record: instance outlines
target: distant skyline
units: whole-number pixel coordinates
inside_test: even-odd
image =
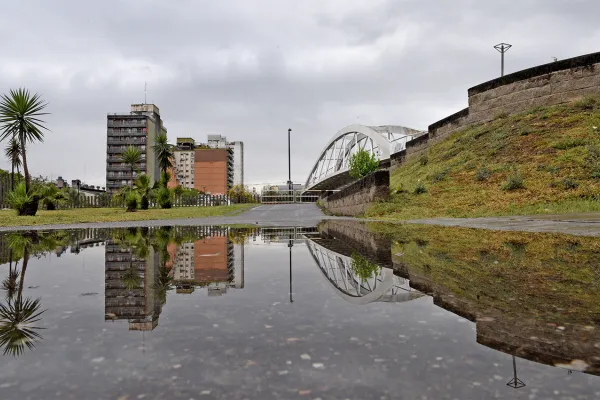
[[[292,127],[292,181],[303,183],[323,147],[336,132],[349,124],[400,125],[420,129],[467,106],[467,88],[500,76],[500,54],[492,47],[502,41],[514,45],[506,54],[506,73],[565,58],[600,51],[600,31],[597,0],[522,0],[516,5],[505,1],[331,0],[180,1],[174,2],[141,0],[89,2],[70,0],[28,0],[3,4],[0,23],[1,44],[0,93],[7,93],[10,88],[26,87],[49,102],[45,143],[31,146],[27,157],[32,175],[81,180],[90,184],[104,186],[106,163],[106,113],[128,111],[131,103],[144,103],[144,86],[147,81],[147,102],[158,105],[172,144],[179,135],[204,142],[207,134],[220,134],[245,144],[245,183],[282,182],[287,181],[287,129]],[[0,168],[9,169],[10,163],[1,151]]]

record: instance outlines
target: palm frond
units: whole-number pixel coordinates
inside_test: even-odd
[[[33,300],[29,298],[19,299],[8,303],[8,305],[0,304],[0,348],[4,348],[3,354],[7,355],[17,356],[23,353],[26,349],[33,349],[36,343],[42,340],[42,336],[37,331],[43,329],[32,325],[41,320],[40,316],[46,311],[44,310],[40,311],[41,304],[39,299]]]

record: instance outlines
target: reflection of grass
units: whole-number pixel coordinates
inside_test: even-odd
[[[358,253],[354,252],[351,257],[351,267],[352,269],[360,279],[361,281],[365,281],[371,278],[376,276],[380,269],[379,266],[371,262],[362,256]]]
[[[531,214],[588,211],[600,211],[600,134],[600,130],[592,127],[600,127],[600,102],[596,102],[585,110],[575,104],[550,107],[495,120],[485,124],[464,129],[428,149],[426,164],[419,158],[411,159],[390,174],[391,195],[388,201],[372,205],[366,216],[395,219],[409,219],[440,216],[464,217],[517,214]],[[513,174],[514,166],[523,180],[524,189],[502,191],[502,187]],[[568,178],[580,184],[576,187],[552,184],[562,182]],[[414,194],[415,189],[423,184],[427,189],[427,193]],[[521,187],[513,178],[507,189]]]
[[[124,209],[116,208],[88,208],[50,211],[40,210],[35,217],[18,217],[13,210],[4,210],[0,211],[0,226],[29,226],[34,225],[57,224],[85,223],[94,222],[107,222],[174,219],[209,217],[231,215],[235,215],[252,207],[256,206],[256,204],[238,204],[229,206],[199,207],[180,207],[168,209],[161,209],[139,210],[134,213],[127,213]]]
[[[539,318],[547,322],[577,322],[592,325],[600,323],[600,242],[597,238],[535,233],[505,232],[460,228],[444,228],[435,226],[370,223],[370,229],[390,234],[395,241],[391,254],[403,254],[395,260],[406,265],[411,275],[425,277],[435,285],[452,294],[478,305],[481,309],[492,308],[507,312],[516,312]],[[428,244],[425,248],[420,243],[427,239]]]

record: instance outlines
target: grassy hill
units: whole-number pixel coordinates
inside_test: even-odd
[[[570,104],[536,109],[513,116],[500,116],[488,123],[458,131],[445,140],[428,149],[427,154],[411,159],[392,173],[390,187],[392,194],[389,201],[373,204],[365,216],[395,219],[406,219],[442,216],[457,217],[600,211],[600,99],[591,97]]]

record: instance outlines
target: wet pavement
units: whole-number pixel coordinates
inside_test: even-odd
[[[0,399],[321,399],[589,399],[600,398],[600,246],[596,238],[538,233],[506,232],[410,224],[400,225],[335,219],[313,226],[235,228],[219,226],[190,226],[65,230],[0,235],[0,275],[3,280],[0,319]]]

